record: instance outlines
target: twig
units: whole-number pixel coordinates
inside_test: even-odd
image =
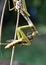
[[[13,46],[12,51],[11,59],[10,64],[11,65],[12,65],[13,61],[14,52],[15,48],[15,46]],[[17,21],[16,26],[17,29],[19,21],[19,15],[20,14],[18,9]],[[15,30],[14,41],[16,38],[16,29]]]
[[[6,45],[10,43],[8,43],[0,43],[0,45]]]
[[[2,12],[1,21],[1,32],[2,34],[2,30],[3,20],[5,9],[7,1],[8,0],[5,0]],[[0,35],[1,35],[1,34],[0,33]]]

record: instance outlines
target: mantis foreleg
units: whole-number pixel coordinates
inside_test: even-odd
[[[29,17],[22,12],[24,11],[21,11],[22,16],[25,18],[28,23],[33,29],[33,31],[36,31],[36,29]]]
[[[21,30],[18,30],[21,31],[23,29],[31,28],[32,32],[32,34],[30,34],[34,37],[38,35],[38,31],[37,30],[32,27],[34,26],[26,25],[25,26],[21,26],[17,28]],[[20,33],[21,33],[22,32],[20,32]]]
[[[10,8],[10,0],[8,0],[8,3],[9,11],[11,11],[17,8],[14,8],[16,7]]]
[[[26,43],[21,45],[28,45],[26,46],[31,45],[31,43],[27,37],[23,32],[20,28],[19,31],[23,39]]]
[[[19,31],[17,27],[16,31],[18,40],[19,39],[20,39],[21,36]]]

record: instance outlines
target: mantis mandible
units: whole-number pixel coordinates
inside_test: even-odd
[[[38,32],[35,27],[31,21],[29,17],[30,15],[27,11],[25,0],[20,0],[20,3],[19,0],[13,0],[13,3],[14,7],[12,8],[10,8],[10,0],[8,0],[9,7],[9,11],[15,10],[16,12],[20,6],[20,12],[24,18],[25,18],[29,25],[27,25],[19,27],[16,29],[18,40],[13,40],[13,42],[12,42],[5,47],[6,48],[10,48],[10,47],[15,45],[20,42],[26,42],[26,44],[21,44],[23,45],[27,45],[25,46],[31,45],[31,43],[27,36],[26,36],[22,30],[23,29],[27,28],[31,28],[32,29],[32,33],[31,36],[33,37],[37,36]],[[19,5],[18,3],[19,1]],[[18,5],[18,6],[17,7],[17,5]]]

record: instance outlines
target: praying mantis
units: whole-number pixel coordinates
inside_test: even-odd
[[[16,28],[17,39],[18,38],[18,40],[14,40],[9,44],[7,46],[5,46],[5,48],[9,48],[16,45],[16,44],[20,44],[21,43],[22,45],[28,46],[31,45],[31,41],[30,40],[32,40],[32,38],[38,35],[38,32],[32,22],[31,22],[30,18],[29,18],[30,14],[27,11],[25,0],[21,0],[19,1],[19,0],[13,0],[13,5],[15,6],[13,8],[10,8],[10,0],[8,0],[8,5],[9,5],[9,11],[15,10],[16,11],[18,10],[18,7],[21,10],[19,11],[21,14],[26,20],[28,22],[29,25],[21,26]],[[26,36],[25,33],[22,31],[22,29],[27,29],[27,28],[31,28],[32,31],[32,33],[30,34],[30,36]],[[18,2],[20,3],[18,4]],[[17,5],[19,5],[17,6]],[[31,39],[29,40],[29,39]]]
[[[18,39],[19,40],[13,40],[13,42],[12,42],[6,46],[5,47],[5,48],[9,48],[16,45],[16,44],[20,44],[26,46],[30,46],[31,45],[31,41],[30,40],[34,39],[32,38],[38,35],[38,32],[36,31],[32,32],[32,34],[31,34],[27,36],[26,36],[22,30],[23,29],[28,28],[32,28],[32,26],[25,25],[27,26],[22,26],[17,28],[16,31]]]
[[[9,11],[15,10],[15,12],[16,10],[18,15],[17,16],[17,21],[16,25],[17,23],[15,31],[14,40],[10,40],[12,41],[8,40],[7,43],[10,41],[10,43],[5,46],[5,48],[9,48],[13,46],[11,57],[10,65],[12,65],[13,61],[14,51],[16,45],[19,44],[26,46],[30,46],[31,44],[31,40],[38,35],[38,32],[36,28],[32,22],[29,17],[30,17],[30,14],[28,13],[25,0],[11,0],[5,0],[5,1],[2,14],[1,21],[1,33],[2,31],[2,27],[3,17],[6,5],[7,1],[8,3]],[[29,25],[26,25],[18,27],[19,17],[20,13],[22,15]],[[27,33],[26,31],[27,35],[23,32],[23,29],[26,29],[29,28],[31,29],[31,32]],[[11,7],[10,3],[11,5],[11,1],[13,2],[14,7],[12,9]],[[16,41],[16,37],[17,35],[17,39]],[[29,34],[30,34],[30,35],[29,36]],[[2,44],[1,43],[1,45],[2,45]]]

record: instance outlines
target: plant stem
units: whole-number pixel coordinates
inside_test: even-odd
[[[1,21],[1,31],[0,35],[1,35],[2,31],[3,20],[5,9],[7,1],[8,0],[5,0],[2,12]],[[0,37],[1,37],[2,36],[0,36]]]
[[[13,61],[14,52],[15,48],[15,46],[13,46],[12,51],[11,58],[10,65],[12,65]],[[21,10],[18,10],[17,19],[16,28],[18,27],[19,19],[20,12],[19,11]],[[15,30],[14,40],[16,40],[16,29]]]

